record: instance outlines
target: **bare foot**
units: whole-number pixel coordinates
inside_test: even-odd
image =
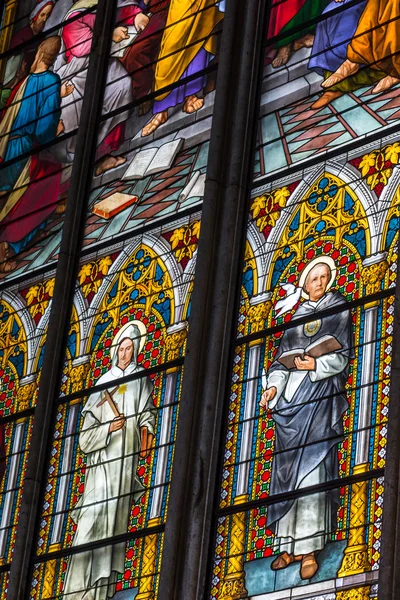
[[[318,100],[311,105],[311,109],[315,110],[320,109],[326,106],[330,103],[335,99],[343,95],[343,92],[339,91],[326,91]]]
[[[291,44],[288,44],[288,45],[281,47],[278,52],[276,56],[272,62],[272,67],[274,68],[278,68],[282,66],[283,65],[287,64],[291,54]]]
[[[293,49],[295,52],[304,47],[309,48],[313,46],[315,36],[313,34],[309,33],[304,36],[300,38],[293,43]]]
[[[388,75],[376,84],[372,91],[372,94],[378,94],[389,89],[393,86],[400,82],[400,79]]]
[[[125,163],[127,159],[124,157],[116,157],[109,155],[105,155],[99,162],[95,170],[95,175],[98,176]]]
[[[351,61],[346,59],[334,73],[324,81],[321,85],[324,88],[328,88],[340,82],[346,78],[358,72],[360,65]]]
[[[60,215],[65,213],[67,202],[67,198],[60,200],[59,201],[54,211],[55,214]]]
[[[196,112],[203,107],[204,103],[204,98],[199,98],[198,96],[194,95],[189,95],[185,100],[184,106],[183,107],[183,111],[189,114]]]
[[[166,111],[162,111],[162,112],[155,114],[151,120],[142,130],[142,137],[148,136],[149,135],[155,131],[158,127],[167,121],[168,117],[168,112]]]
[[[0,273],[8,273],[16,268],[16,261],[11,259],[12,255],[14,254],[12,249],[8,242],[0,242]]]

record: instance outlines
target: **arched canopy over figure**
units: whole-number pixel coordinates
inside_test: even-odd
[[[80,449],[86,456],[86,471],[84,491],[71,515],[77,526],[73,547],[116,536],[127,532],[131,506],[143,494],[143,487],[137,476],[138,456],[146,457],[150,451],[153,440],[155,420],[154,407],[152,400],[152,383],[148,377],[143,377],[118,386],[118,379],[144,370],[136,362],[145,337],[145,328],[138,320],[127,324],[119,331],[114,341],[112,355],[112,368],[97,381],[98,385],[106,383],[116,387],[110,391],[98,392],[90,395],[82,411],[83,423],[79,438]],[[117,576],[125,571],[125,555],[126,547],[125,542],[98,548],[74,555],[69,559],[63,594],[70,600],[106,600],[114,595]]]
[[[342,417],[348,406],[345,390],[353,348],[351,316],[345,305],[345,298],[336,291],[328,292],[336,277],[335,262],[329,257],[317,257],[303,269],[297,290],[293,285],[292,294],[275,305],[282,313],[293,309],[302,296],[304,298],[293,315],[293,320],[310,317],[306,324],[286,329],[267,376],[264,372],[264,391],[260,405],[274,410],[272,415],[275,422],[275,449],[271,480],[270,495],[283,494],[338,479],[338,460],[337,445],[343,437]],[[275,531],[275,549],[281,551],[270,567],[275,570],[286,568],[292,561],[301,561],[300,573],[304,580],[314,576],[318,568],[315,552],[323,548],[327,540],[327,534],[335,530],[339,500],[339,489],[328,491],[282,501],[271,505],[268,510],[268,526]],[[318,318],[318,312],[336,308],[343,304],[342,312]]]

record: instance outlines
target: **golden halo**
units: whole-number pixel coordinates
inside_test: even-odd
[[[304,290],[304,286],[308,275],[313,268],[319,264],[327,264],[331,271],[331,277],[326,289],[327,292],[331,288],[336,278],[337,273],[337,269],[334,261],[331,257],[327,256],[319,256],[310,261],[303,270],[299,279],[299,287],[302,288],[302,295],[304,298],[309,299],[308,293]]]
[[[135,325],[138,327],[140,334],[140,341],[138,351],[138,355],[141,351],[145,343],[147,331],[146,326],[142,322],[137,320],[133,320],[123,325],[115,336],[113,344],[111,346],[110,351],[111,359],[113,359],[117,348],[122,340],[126,337],[130,337],[123,334],[132,326]]]

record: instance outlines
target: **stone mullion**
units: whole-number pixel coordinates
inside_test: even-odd
[[[7,596],[8,600],[22,600],[29,593],[31,572],[39,526],[44,487],[51,443],[56,400],[59,392],[69,326],[83,234],[97,143],[97,128],[102,110],[102,101],[107,74],[112,32],[114,26],[117,1],[99,0],[96,9],[96,17],[85,92],[77,137],[76,153],[72,169],[67,203],[48,328],[38,396],[36,405],[30,446],[13,558],[11,565]]]
[[[238,0],[229,0],[226,5],[221,44],[205,191],[202,212],[202,229],[198,247],[190,324],[181,397],[177,435],[159,585],[164,600],[199,600],[207,596],[209,560],[213,554],[214,542],[213,501],[217,498],[219,454],[222,444],[221,433],[229,383],[237,309],[245,245],[250,183],[252,178],[252,162],[255,143],[257,108],[262,72],[266,0],[255,0],[244,5]],[[238,519],[238,544],[244,543]]]

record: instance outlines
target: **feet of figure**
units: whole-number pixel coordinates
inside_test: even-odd
[[[67,202],[67,198],[65,198],[60,200],[59,200],[56,207],[54,211],[54,214],[59,215],[65,214]]]
[[[313,46],[315,36],[313,34],[309,33],[296,40],[293,44],[293,49],[295,52],[299,50],[304,47],[309,48]]]
[[[303,559],[302,558],[301,556],[295,556],[292,554],[288,554],[286,551],[277,556],[277,557],[271,564],[271,569],[274,570],[279,570],[284,569],[290,565],[292,563]]]
[[[286,64],[287,64],[291,54],[291,44],[288,44],[288,45],[281,47],[272,62],[272,67],[274,68],[278,68]]]
[[[303,580],[307,580],[312,578],[315,574],[319,568],[314,553],[303,555],[300,571],[300,575]]]
[[[138,112],[138,117],[143,116],[152,110],[153,102],[152,100],[147,100],[139,105]]]
[[[198,96],[194,95],[189,95],[185,100],[184,106],[183,107],[183,111],[189,114],[196,112],[202,108],[204,104],[204,98],[199,98]]]
[[[109,170],[113,169],[125,163],[128,160],[124,157],[115,157],[110,155],[106,155],[98,162],[95,171],[95,176],[100,176],[105,172]]]
[[[328,88],[340,82],[348,77],[357,73],[360,67],[360,65],[351,61],[346,59],[334,73],[329,77],[321,84],[323,88]]]
[[[0,273],[4,274],[13,271],[16,267],[16,261],[11,259],[14,253],[11,247],[8,243],[3,241],[4,242],[0,242]]]
[[[389,89],[400,82],[400,79],[392,76],[388,75],[376,84],[372,91],[372,94],[378,94],[385,91]]]
[[[166,111],[162,111],[162,112],[155,114],[151,120],[142,130],[142,137],[148,136],[149,135],[155,131],[158,127],[167,121],[168,117],[168,112]]]
[[[335,99],[343,95],[343,92],[339,91],[326,91],[318,100],[311,105],[311,109],[313,110],[317,110],[323,108],[329,104]]]

